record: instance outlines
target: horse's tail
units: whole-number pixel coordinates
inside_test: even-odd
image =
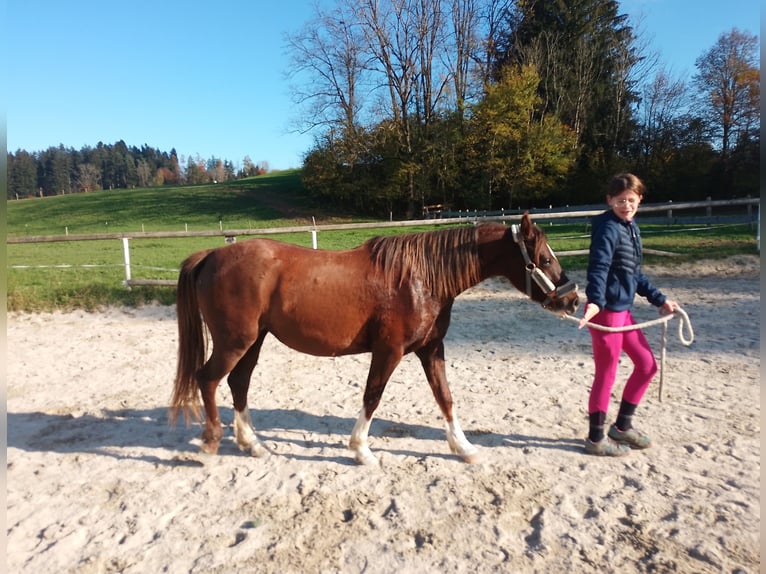
[[[200,420],[200,401],[199,388],[196,376],[197,371],[203,366],[206,355],[206,337],[198,305],[196,286],[196,281],[200,265],[212,250],[203,250],[188,257],[181,265],[177,286],[178,354],[176,375],[170,410],[170,422],[175,425],[179,411],[183,411],[184,417],[188,424],[190,417],[196,420]]]

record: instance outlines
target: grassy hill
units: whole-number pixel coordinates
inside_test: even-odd
[[[7,237],[78,235],[131,232],[249,230],[361,221],[366,219],[318,207],[304,191],[298,169],[219,184],[102,191],[7,202]],[[168,305],[175,301],[175,289],[159,287],[134,287],[129,291],[124,284],[125,272],[122,241],[116,239],[8,245],[7,304],[9,310],[37,311],[58,308],[79,308],[92,309],[111,304],[138,305],[152,300]],[[130,243],[132,279],[175,279],[181,261],[194,251],[223,245],[222,237],[160,238],[133,239]],[[354,245],[385,231],[372,229],[349,234],[341,231],[325,233],[320,241],[323,248],[335,248]],[[279,235],[278,239],[309,247],[313,239],[308,232]]]
[[[304,191],[300,177],[300,169],[281,172],[218,184],[164,187],[127,190],[123,189],[14,201],[8,201],[8,237],[37,235],[87,234],[113,232],[190,231],[224,229],[250,229],[311,224],[313,216],[318,223],[351,221],[351,216],[331,213],[315,205]]]

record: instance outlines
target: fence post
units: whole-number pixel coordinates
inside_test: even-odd
[[[125,283],[129,291],[130,289],[131,271],[130,264],[129,241],[127,237],[123,237],[122,239],[124,259],[125,269]]]

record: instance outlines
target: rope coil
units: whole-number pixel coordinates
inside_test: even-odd
[[[664,379],[664,368],[666,353],[667,325],[670,320],[677,316],[679,317],[678,336],[681,343],[685,346],[690,346],[694,340],[694,333],[691,322],[687,313],[679,307],[672,313],[667,314],[656,319],[637,324],[620,327],[609,327],[590,322],[585,323],[586,326],[600,331],[613,333],[631,331],[645,328],[659,324],[662,324],[661,348],[660,363],[659,400],[662,401],[662,391]],[[581,319],[568,315],[562,315],[562,317],[570,320],[579,323]]]
[[[689,346],[693,343],[694,335],[692,325],[687,313],[679,307],[673,312],[656,319],[637,324],[620,327],[609,327],[590,322],[585,323],[587,327],[606,332],[624,332],[641,329],[659,324],[665,325],[678,314],[680,320],[679,325],[678,334],[680,342],[685,346]],[[578,323],[581,320],[570,315],[563,315],[562,317]],[[684,334],[685,329],[688,333],[688,339]]]

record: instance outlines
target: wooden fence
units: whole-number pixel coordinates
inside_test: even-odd
[[[227,242],[233,242],[239,236],[272,235],[288,233],[311,233],[313,247],[317,249],[317,232],[324,231],[407,227],[429,225],[451,225],[469,222],[495,221],[514,222],[520,221],[523,211],[497,211],[450,212],[439,213],[443,217],[401,221],[296,226],[275,228],[196,231],[133,232],[14,237],[7,237],[6,244],[40,243],[47,242],[105,240],[117,239],[122,241],[125,272],[125,284],[128,288],[139,285],[162,286],[176,286],[176,280],[150,279],[133,279],[131,270],[129,240],[134,239],[207,237],[221,237]],[[705,209],[707,219],[713,218],[713,209],[745,206],[747,213],[743,220],[757,224],[757,246],[760,251],[760,198],[746,198],[730,200],[709,200],[696,202],[653,204],[643,204],[640,209],[642,221],[646,221],[645,213],[664,213],[667,223],[678,223],[673,212]],[[529,211],[537,223],[556,220],[589,222],[589,218],[604,212],[605,207],[601,206],[596,209],[580,208],[535,209]],[[561,256],[585,254],[587,249],[568,252],[557,252]],[[661,255],[672,255],[665,252],[653,251]]]

